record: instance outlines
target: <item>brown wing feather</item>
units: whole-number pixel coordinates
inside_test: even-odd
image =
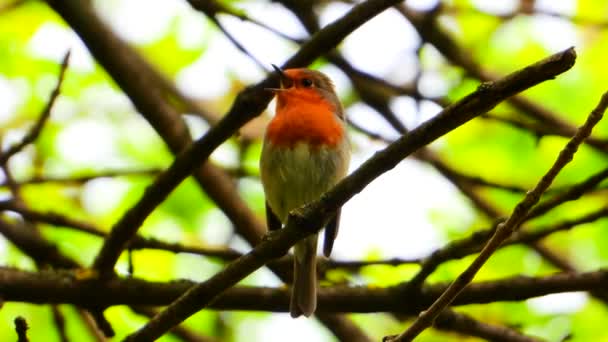
[[[341,209],[338,209],[335,216],[329,221],[326,227],[324,235],[324,239],[323,254],[327,257],[329,257],[333,248],[334,242],[338,234]]]
[[[280,229],[282,225],[280,221],[276,215],[274,213],[266,201],[266,216],[267,226],[269,231],[274,231]]]

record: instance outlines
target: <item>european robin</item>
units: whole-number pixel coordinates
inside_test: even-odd
[[[276,94],[276,112],[266,130],[260,164],[261,178],[266,198],[266,214],[269,231],[279,229],[286,221],[290,211],[320,198],[322,194],[331,188],[346,175],[350,158],[350,150],[343,110],[331,80],[321,72],[302,68],[282,70],[273,65],[280,77],[281,88],[275,89],[268,89]],[[316,293],[317,289],[316,266],[317,233],[297,243],[294,254],[294,277],[290,305],[290,314],[294,318],[302,315],[309,317],[316,309]],[[340,211],[338,211],[326,225],[323,250],[325,257],[330,255],[338,230]]]

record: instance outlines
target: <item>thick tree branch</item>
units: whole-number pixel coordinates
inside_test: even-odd
[[[343,180],[319,200],[298,211],[292,213],[285,228],[277,232],[255,247],[253,251],[238,259],[209,280],[194,287],[173,303],[145,326],[127,339],[133,341],[154,339],[198,310],[212,302],[221,292],[235,284],[240,280],[272,259],[285,254],[289,248],[299,240],[317,231],[333,212],[378,176],[394,167],[405,157],[441,136],[479,115],[489,110],[508,97],[568,70],[574,63],[576,55],[573,49],[568,49],[507,76],[500,80],[480,86],[475,92],[445,109],[434,118],[426,122],[382,151],[377,153],[352,174]],[[195,150],[199,142],[187,151]]]
[[[99,283],[89,279],[84,279],[71,271],[50,271],[30,272],[7,268],[0,268],[0,290],[5,301],[41,304],[73,304],[78,306],[97,305],[165,306],[169,304],[197,284],[186,280],[166,282],[155,282],[134,278],[114,278],[104,283]],[[603,289],[608,279],[608,270],[604,270],[582,273],[565,272],[541,277],[516,276],[497,280],[471,283],[452,303],[456,306],[491,303],[505,301],[520,301],[550,294],[580,291],[591,291]],[[412,292],[404,292],[397,286],[384,288],[364,286],[354,287],[341,286],[321,287],[319,291],[319,311],[326,313],[339,313],[343,312],[362,313],[393,312],[411,316],[416,316],[420,309],[431,304],[448,288],[449,284],[424,285],[420,290]],[[289,291],[284,288],[244,287],[239,286],[227,290],[208,306],[216,310],[244,310],[278,312],[288,312],[289,304]]]
[[[141,100],[133,102],[141,112],[152,116],[168,112],[165,104],[155,105],[150,103],[159,98],[154,91],[148,91],[142,96],[134,97],[138,89],[148,89],[153,78],[144,77],[147,71],[137,67],[143,61],[132,55],[114,54],[120,51],[124,52],[123,44],[108,31],[92,12],[90,3],[63,3],[49,0],[48,3],[64,17],[83,39],[97,58],[115,78],[119,84],[132,99]],[[207,180],[206,189],[209,194],[227,214],[237,228],[244,228],[239,232],[252,244],[257,243],[264,230],[262,225],[241,202],[230,187],[231,183],[215,170],[210,170],[206,163],[203,167],[207,171],[203,180]],[[319,54],[335,45],[349,32],[366,19],[368,14],[381,10],[382,6],[389,7],[384,3],[396,3],[397,1],[373,1],[361,8],[365,11],[354,11],[352,17],[329,30],[329,34],[321,35],[307,44],[308,48],[300,52],[290,63],[307,64]],[[240,95],[241,101],[234,106],[226,126],[233,128],[215,130],[221,133],[220,138],[212,138],[216,146],[246,121],[246,117],[255,115],[263,108],[269,99],[268,95],[261,91],[265,84],[261,84],[257,88],[248,90],[245,95]],[[184,136],[170,124],[176,120],[169,118],[165,119],[162,115],[157,119],[150,120],[154,125],[165,131],[169,128],[168,136]],[[142,211],[139,223],[133,225],[135,231],[156,204]],[[132,70],[138,70],[139,79],[130,77]],[[115,260],[108,266],[104,268],[110,272]],[[130,237],[125,236],[123,243]],[[120,246],[118,253],[125,246]],[[123,222],[128,221],[128,215]],[[201,182],[200,177],[196,178]]]
[[[71,2],[57,1],[47,1],[51,6],[64,18],[81,37],[91,52],[112,76],[130,98],[136,107],[146,118],[162,137],[169,147],[176,154],[191,142],[187,127],[179,115],[167,101],[164,92],[164,79],[130,47],[115,36],[98,17],[94,11],[90,1]],[[229,177],[209,163],[204,163],[194,174],[198,182],[205,191],[218,205],[240,230],[241,235],[248,241],[258,241],[264,230],[263,225],[239,198]]]
[[[167,171],[159,176],[152,185],[147,188],[141,200],[123,216],[121,220],[115,224],[110,235],[104,244],[93,266],[104,274],[111,272],[116,261],[130,239],[141,225],[144,220],[193,169],[197,165],[206,160],[212,151],[235,132],[241,126],[264,110],[271,98],[271,94],[262,90],[277,82],[274,75],[255,85],[246,89],[238,95],[228,114],[213,128],[204,136],[182,152]],[[285,67],[306,65],[319,56],[331,49],[351,32],[370,18],[399,1],[395,0],[370,0],[355,7],[346,15],[321,31],[304,44],[298,53],[288,60]]]

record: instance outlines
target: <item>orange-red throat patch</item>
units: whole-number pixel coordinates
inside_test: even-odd
[[[266,136],[273,144],[286,147],[293,147],[299,142],[306,142],[318,148],[322,145],[335,146],[341,142],[345,134],[343,125],[338,117],[334,114],[335,108],[313,89],[287,89],[277,93],[277,102],[276,115],[271,121],[267,129]]]

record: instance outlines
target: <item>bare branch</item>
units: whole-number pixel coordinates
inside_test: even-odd
[[[134,341],[154,339],[198,310],[209,304],[221,293],[270,260],[285,254],[290,247],[302,238],[319,230],[333,212],[378,176],[397,165],[403,158],[448,132],[496,106],[501,101],[523,90],[555,76],[569,69],[574,63],[576,55],[573,49],[568,49],[507,76],[500,80],[481,86],[473,93],[444,110],[434,118],[426,122],[382,151],[377,153],[352,174],[343,180],[318,201],[306,206],[300,210],[292,212],[285,228],[273,234],[254,248],[251,252],[236,260],[209,280],[194,287],[173,303],[141,329],[126,339]],[[205,138],[192,145],[196,147]],[[200,152],[194,155],[201,156]]]
[[[72,304],[80,306],[101,305],[162,306],[167,305],[184,294],[197,283],[187,280],[164,282],[155,282],[134,278],[117,278],[101,283],[82,278],[72,271],[50,271],[30,272],[0,267],[0,288],[6,301],[42,304]],[[541,277],[516,276],[490,281],[472,282],[453,302],[454,306],[491,303],[505,301],[519,301],[555,293],[603,290],[608,279],[608,270],[601,270],[592,272],[580,273],[565,272]],[[430,305],[448,288],[449,284],[424,285],[419,291],[405,292],[398,287],[347,286],[321,287],[319,291],[319,311],[325,314],[346,312],[361,313],[393,312],[409,316],[416,316],[420,308]],[[239,286],[228,289],[210,304],[209,308],[217,310],[245,310],[275,312],[288,312],[289,302],[289,291],[285,288],[249,287]]]
[[[247,56],[259,67],[267,72],[268,72],[267,66],[261,62],[236,39],[222,24],[219,20],[218,13],[226,13],[236,17],[242,20],[247,20],[257,24],[261,24],[252,20],[243,14],[237,13],[229,8],[224,4],[214,1],[187,0],[188,2],[193,8],[198,10],[205,14],[234,46],[240,51]],[[268,28],[264,24],[263,27]]]
[[[433,326],[441,330],[446,330],[453,331],[468,335],[482,338],[494,342],[542,342],[539,338],[527,336],[513,329],[503,326],[494,325],[478,321],[471,317],[465,314],[455,312],[451,310],[445,310],[437,318]]]
[[[57,305],[53,305],[51,308],[52,312],[52,316],[59,336],[61,342],[69,342],[69,337],[68,339],[65,324],[65,318],[63,314]]]
[[[4,165],[11,157],[22,150],[26,146],[35,141],[38,137],[44,125],[50,116],[52,108],[57,97],[59,96],[61,87],[69,61],[70,51],[68,51],[65,55],[62,61],[58,78],[57,83],[51,94],[49,99],[37,121],[27,133],[20,142],[12,146],[6,151],[0,155],[0,164]]]
[[[140,201],[126,213],[120,221],[115,224],[110,235],[106,240],[94,263],[94,267],[99,270],[101,274],[110,274],[116,261],[130,239],[141,225],[143,221],[194,168],[206,159],[217,146],[227,139],[241,126],[264,110],[271,98],[271,94],[262,90],[277,82],[274,75],[252,87],[248,88],[238,95],[228,114],[213,128],[205,135],[182,152],[168,170],[157,178],[153,184],[149,186]],[[317,57],[330,50],[352,31],[364,23],[370,18],[399,1],[395,0],[370,0],[353,8],[347,15],[326,27],[314,36],[287,62],[286,66],[306,65]]]
[[[23,317],[20,316],[14,319],[15,328],[18,338],[18,342],[29,342],[29,340],[27,336],[27,330],[29,329],[28,325],[26,321]]]
[[[0,211],[6,210],[15,212],[21,215],[25,219],[34,222],[38,222],[70,228],[96,236],[105,238],[108,234],[99,228],[87,222],[76,220],[60,214],[52,212],[41,212],[27,208],[11,200],[6,201],[0,201]],[[129,243],[129,249],[155,249],[168,251],[176,253],[188,253],[211,257],[219,258],[225,260],[233,260],[241,256],[242,254],[232,249],[224,247],[204,246],[189,246],[178,243],[174,243],[163,241],[157,239],[144,237],[140,235],[136,235]]]
[[[89,174],[72,176],[36,176],[26,180],[17,182],[17,185],[21,186],[26,185],[49,183],[73,184],[78,185],[100,178],[108,178],[127,177],[140,176],[145,177],[154,176],[160,173],[163,169],[159,169],[151,168],[153,169],[131,170],[114,170],[100,171],[93,174]],[[0,184],[0,186],[7,186],[6,181]]]
[[[598,185],[608,177],[608,168],[605,168],[589,177],[585,180],[568,188],[568,189],[559,194],[554,196],[554,197],[540,203],[531,210],[526,217],[527,220],[540,216],[546,213],[550,210],[565,202],[575,200],[579,198],[584,194]]]
[[[34,260],[38,260],[53,264],[57,267],[64,268],[73,268],[78,267],[78,264],[65,256],[58,251],[57,246],[43,239],[32,227],[25,224],[11,224],[0,218],[0,233],[17,247],[33,258]]]
[[[478,256],[471,264],[452,284],[432,306],[421,314],[411,326],[401,335],[394,337],[388,337],[386,341],[410,341],[430,325],[443,309],[450,304],[473,278],[477,272],[490,257],[500,246],[504,240],[517,230],[526,217],[531,208],[539,201],[542,194],[551,184],[559,172],[571,161],[579,146],[591,133],[592,129],[601,119],[608,104],[608,93],[605,93],[597,106],[591,113],[584,124],[578,129],[576,133],[560,153],[556,161],[548,171],[531,191],[527,193],[523,200],[518,203],[510,217],[504,222],[499,224],[495,233]]]
[[[220,342],[214,338],[197,334],[192,331],[181,326],[175,326],[170,333],[180,338],[186,342]],[[147,318],[151,318],[157,313],[156,310],[147,307],[137,306],[131,307],[132,311],[140,315],[146,316]]]

